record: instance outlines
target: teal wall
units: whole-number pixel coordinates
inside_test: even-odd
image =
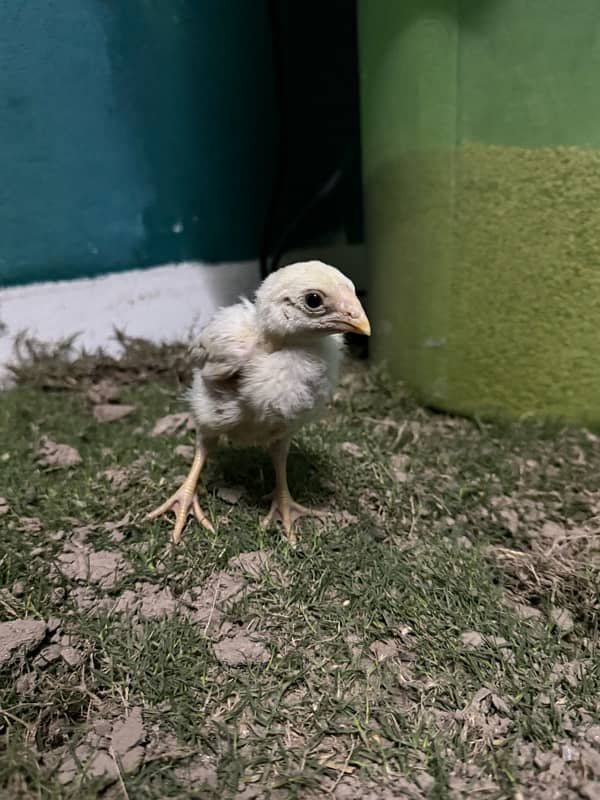
[[[254,0],[139,0],[106,3],[102,0],[0,0],[0,284],[71,277],[191,258],[213,261],[256,257],[271,186],[271,159],[274,127],[268,27],[264,3]]]

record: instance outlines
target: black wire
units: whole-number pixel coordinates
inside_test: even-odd
[[[319,202],[334,192],[341,180],[344,173],[342,169],[338,168],[325,182],[316,192],[312,197],[300,210],[296,215],[285,227],[273,248],[273,252],[271,260],[271,271],[275,271],[278,268],[281,257],[285,249],[285,245],[289,237],[302,221]]]

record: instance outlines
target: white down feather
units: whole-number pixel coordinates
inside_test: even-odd
[[[219,310],[203,330],[195,346],[200,365],[195,372],[188,396],[200,440],[207,441],[224,434],[234,443],[254,443],[264,445],[290,434],[322,411],[336,383],[343,350],[343,336],[337,335],[309,338],[304,341],[276,344],[262,333],[255,306],[247,299],[239,303]]]

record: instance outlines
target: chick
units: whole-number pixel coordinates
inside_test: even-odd
[[[269,449],[275,469],[275,487],[270,510],[261,523],[266,526],[274,519],[279,520],[289,541],[294,544],[293,524],[302,516],[323,516],[323,512],[303,507],[293,500],[287,484],[287,459],[292,436],[304,424],[321,413],[336,382],[343,348],[343,332],[355,332],[370,335],[370,323],[356,295],[353,283],[337,269],[317,260],[287,266],[268,276],[257,290],[254,304],[247,300],[219,310],[202,331],[194,348],[199,362],[188,397],[196,427],[196,449],[192,467],[182,486],[164,503],[147,516],[152,519],[170,510],[177,514],[172,536],[174,544],[180,540],[188,515],[193,514],[206,529],[213,529],[196,496],[196,486],[208,452],[222,435],[235,444],[257,444]]]

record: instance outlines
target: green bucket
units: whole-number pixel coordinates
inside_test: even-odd
[[[597,424],[600,420],[600,23],[596,0],[477,0],[358,0],[365,211],[371,277],[370,298],[374,356],[386,360],[392,372],[413,387],[426,403],[444,409],[472,415],[536,415]]]

